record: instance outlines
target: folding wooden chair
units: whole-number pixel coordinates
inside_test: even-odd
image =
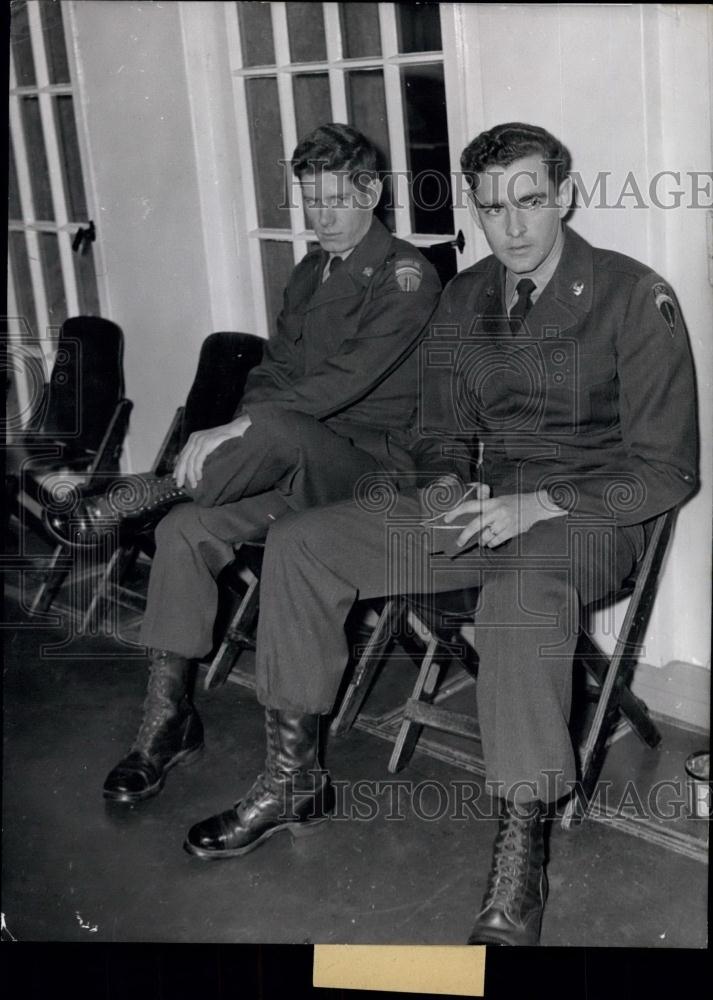
[[[567,804],[562,822],[563,828],[568,829],[574,822],[583,820],[588,812],[592,794],[604,760],[607,740],[619,712],[625,716],[636,733],[649,747],[654,748],[660,743],[661,735],[648,716],[648,711],[643,701],[632,694],[629,687],[641,649],[641,640],[648,622],[656,594],[659,575],[678,511],[673,509],[656,517],[651,526],[644,555],[633,580],[618,596],[631,595],[625,619],[611,659],[605,656],[589,635],[585,635],[584,649],[581,656],[585,666],[600,686],[597,708],[581,751],[580,782],[576,793]]]
[[[87,471],[86,479],[82,484],[82,489],[92,490],[105,481],[107,474],[118,472],[118,464],[131,410],[133,406],[132,402],[123,398],[118,404],[110,424],[98,449],[95,458]],[[54,550],[47,570],[41,584],[36,593],[30,611],[32,615],[44,613],[50,609],[67,576],[76,565],[77,555],[68,552],[64,546],[58,544]]]
[[[244,388],[248,373],[262,358],[263,340],[255,335],[233,332],[216,332],[206,337],[201,348],[196,374],[185,404],[177,409],[154,461],[151,472],[159,476],[168,475],[189,435],[195,431],[221,425],[231,420],[237,410]],[[113,589],[124,583],[142,552],[152,557],[155,550],[153,527],[133,528],[129,523],[121,527],[116,547],[107,562],[84,617],[83,628],[88,628],[103,617],[106,603]]]
[[[42,512],[79,488],[86,489],[107,473],[117,471],[132,404],[124,395],[123,354],[123,333],[116,324],[100,317],[78,316],[66,320],[60,329],[51,376],[44,395],[33,416],[30,427],[8,449],[8,459],[10,496],[23,527],[31,526],[44,536]],[[31,613],[46,612],[74,564],[74,558],[61,546],[56,546],[32,605]]]
[[[424,726],[456,736],[479,740],[477,718],[438,705],[438,685],[442,667],[454,657],[474,681],[477,676],[477,653],[458,635],[461,625],[473,624],[471,591],[467,597],[459,609],[453,595],[404,595],[386,600],[370,640],[358,662],[331,727],[332,734],[342,735],[351,728],[380,666],[397,640],[417,664],[419,671],[411,695],[404,706],[401,725],[387,769],[394,774],[409,762]],[[580,780],[575,794],[566,806],[562,822],[564,829],[585,818],[603,762],[607,740],[620,713],[641,740],[652,749],[662,740],[644,702],[632,693],[629,687],[641,648],[640,644],[655,597],[660,570],[676,516],[675,509],[660,515],[647,525],[647,547],[633,577],[613,596],[614,601],[630,595],[630,602],[613,656],[607,657],[587,632],[581,632],[575,659],[581,662],[598,688],[597,707],[580,752]],[[425,638],[406,628],[409,616],[416,619]]]
[[[230,621],[218,650],[211,663],[204,682],[205,690],[211,690],[224,684],[244,650],[256,650],[255,632],[259,613],[259,596],[260,576],[264,551],[264,542],[245,542],[240,547],[240,570],[249,572],[249,578],[242,597]],[[352,644],[364,645],[374,641],[371,631],[360,618],[356,623],[350,623],[348,633]],[[233,564],[233,572],[237,564]]]
[[[250,575],[245,590],[226,630],[222,641],[205,677],[204,686],[205,690],[211,690],[225,683],[241,654],[246,650],[255,650],[255,632],[259,610],[259,583],[265,544],[253,542],[241,543],[239,550],[241,570],[247,569]]]

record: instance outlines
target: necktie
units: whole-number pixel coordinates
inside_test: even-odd
[[[342,257],[338,256],[331,257],[328,267],[328,277],[331,277],[344,262]]]
[[[509,314],[509,324],[512,332],[516,333],[520,331],[523,321],[532,304],[531,299],[532,293],[536,287],[535,282],[528,278],[523,278],[518,283],[516,287],[518,297]]]

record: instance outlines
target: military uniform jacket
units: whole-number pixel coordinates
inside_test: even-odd
[[[367,234],[344,262],[324,283],[322,279],[328,256],[320,247],[307,254],[294,270],[285,291],[283,308],[278,318],[276,335],[267,342],[262,363],[249,373],[241,409],[255,418],[267,404],[310,414],[373,455],[388,468],[412,467],[412,459],[399,443],[413,417],[417,391],[417,356],[413,350],[436,305],[441,287],[435,270],[415,248],[394,236],[375,218]]]
[[[498,495],[545,490],[560,507],[584,516],[612,518],[621,525],[641,523],[685,500],[696,489],[698,452],[694,373],[687,334],[674,295],[665,282],[648,267],[622,254],[595,248],[568,228],[561,258],[554,275],[526,316],[526,327],[513,334],[501,304],[506,270],[492,255],[457,275],[446,288],[423,344],[424,390],[416,454],[419,466],[432,472],[463,471],[447,453],[457,441],[482,445],[481,477]]]

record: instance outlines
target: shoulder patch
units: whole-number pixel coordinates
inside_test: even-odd
[[[673,335],[676,323],[676,307],[672,296],[669,290],[665,284],[658,282],[652,288],[652,292],[656,307],[666,323],[671,334]]]
[[[423,270],[421,264],[418,260],[411,258],[398,260],[395,265],[395,278],[400,289],[404,292],[413,292],[417,291],[421,284],[423,277]]]

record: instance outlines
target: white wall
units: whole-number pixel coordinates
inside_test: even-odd
[[[72,4],[80,98],[84,109],[100,256],[100,285],[104,315],[120,324],[126,337],[125,365],[127,393],[134,403],[128,447],[128,465],[136,470],[149,468],[176,408],[184,400],[194,374],[200,343],[214,329],[187,80],[179,3],[89,2]]]

